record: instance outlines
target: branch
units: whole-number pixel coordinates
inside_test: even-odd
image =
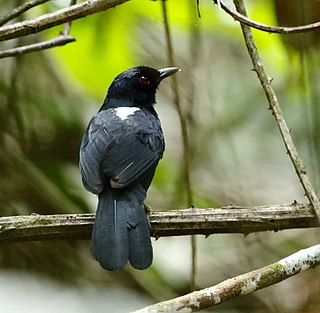
[[[40,31],[68,22],[102,11],[112,8],[118,5],[128,1],[128,0],[89,0],[79,4],[70,6],[66,8],[56,11],[56,12],[43,15],[34,19],[16,23],[11,25],[0,27],[0,41],[16,38],[40,32]]]
[[[19,47],[14,48],[2,51],[0,51],[0,59],[3,58],[15,56],[27,53],[43,50],[59,46],[62,46],[75,41],[75,37],[64,35],[59,35],[53,39],[25,46]]]
[[[16,8],[11,12],[7,14],[0,17],[0,26],[4,25],[4,24],[13,19],[32,8],[36,6],[44,3],[50,0],[33,0],[26,3],[24,3]]]
[[[307,175],[305,167],[298,153],[291,136],[290,131],[287,125],[281,108],[275,93],[271,85],[272,79],[269,78],[264,67],[256,46],[250,27],[241,23],[241,26],[244,38],[251,61],[266,95],[271,111],[274,116],[288,154],[295,169],[297,175],[305,192],[306,195],[315,211],[318,220],[320,223],[320,202]],[[246,15],[246,11],[243,0],[234,0],[237,9],[242,15]]]
[[[272,26],[260,23],[255,21],[248,18],[245,14],[237,12],[234,11],[225,4],[224,1],[220,0],[214,0],[214,2],[218,4],[222,9],[230,15],[236,20],[246,25],[265,32],[274,33],[286,34],[299,33],[311,31],[315,30],[319,28],[320,28],[320,22],[313,23],[301,26],[289,27],[282,27]]]
[[[60,33],[63,35],[69,35],[71,28],[71,21],[70,21],[66,23],[65,23],[63,31]],[[70,0],[70,2],[69,6],[76,5],[77,1],[78,0]]]
[[[277,262],[259,269],[224,281],[214,286],[198,291],[193,292],[171,300],[158,303],[134,312],[137,313],[153,313],[160,312],[164,313],[179,312],[196,312],[221,303],[236,297],[248,294],[260,289],[276,284],[301,272],[320,265],[320,245],[316,245],[305,249],[301,250]]]
[[[71,22],[66,22],[64,28],[57,37],[46,41],[41,42],[20,47],[18,47],[2,51],[0,51],[0,59],[2,58],[11,57],[32,52],[43,50],[59,46],[62,46],[72,42],[76,41],[75,37],[69,36],[69,34],[71,27]],[[44,2],[43,0],[41,1],[33,1],[26,3],[35,6],[35,3],[40,3]],[[70,6],[76,4],[76,0],[70,0]]]
[[[173,75],[171,79],[173,95],[173,101],[179,117],[179,121],[182,139],[183,149],[183,156],[182,160],[181,175],[183,179],[184,192],[186,193],[187,206],[193,206],[193,196],[191,182],[191,174],[190,157],[191,153],[188,132],[188,122],[183,113],[180,98],[180,93],[179,93],[177,76]],[[165,31],[165,35],[167,50],[167,57],[168,63],[175,66],[176,62],[174,56],[173,46],[172,41],[166,4],[166,0],[161,1],[162,6],[162,10],[163,22]],[[192,261],[191,270],[191,290],[195,290],[196,262],[196,241],[194,236],[191,236],[191,257]],[[181,186],[177,187],[181,189]]]
[[[231,206],[219,208],[211,208],[207,209],[195,208],[181,210],[163,211],[155,211],[150,214],[151,231],[151,235],[156,238],[167,236],[176,236],[183,235],[202,234],[206,236],[216,233],[241,233],[247,235],[252,232],[267,231],[277,231],[287,229],[316,227],[318,224],[312,209],[310,205],[294,203],[289,205],[247,207]],[[53,240],[86,239],[90,239],[94,218],[94,214],[73,214],[43,215],[33,214],[26,216],[20,216],[0,217],[0,242],[30,241],[33,240]]]

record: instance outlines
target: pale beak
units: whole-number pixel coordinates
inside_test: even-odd
[[[160,74],[160,79],[163,80],[163,79],[172,75],[179,71],[180,71],[182,70],[176,67],[168,67],[170,68],[166,68],[160,69],[158,70]]]

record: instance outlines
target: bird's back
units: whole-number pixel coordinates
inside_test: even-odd
[[[104,186],[110,184],[117,188],[123,188],[136,182],[146,179],[150,179],[150,173],[153,167],[155,168],[162,156],[164,151],[164,139],[159,119],[153,112],[148,109],[130,108],[111,108],[111,109],[100,111],[92,118],[81,144],[80,153],[80,168],[83,181],[86,188],[90,191],[97,194],[101,192]],[[149,188],[148,183],[144,187]]]

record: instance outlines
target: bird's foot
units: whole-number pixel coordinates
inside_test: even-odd
[[[144,203],[143,204],[143,205],[146,215],[149,229],[151,229],[151,225],[149,217],[151,211],[151,207]]]
[[[144,203],[143,204],[143,205],[145,212],[147,215],[147,216],[150,215],[151,209],[152,208],[148,205]]]

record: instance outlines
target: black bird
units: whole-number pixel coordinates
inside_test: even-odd
[[[156,90],[163,79],[179,71],[176,67],[166,68],[158,70],[144,66],[139,66],[130,69],[118,75],[109,87],[107,95],[100,110],[93,117],[82,140],[80,151],[80,169],[83,183],[86,189],[98,195],[98,205],[92,234],[91,247],[92,254],[106,270],[120,270],[129,262],[135,269],[146,269],[151,265],[153,257],[148,218],[144,204],[146,193],[152,181],[157,165],[163,154],[165,146],[161,125],[154,107]]]

